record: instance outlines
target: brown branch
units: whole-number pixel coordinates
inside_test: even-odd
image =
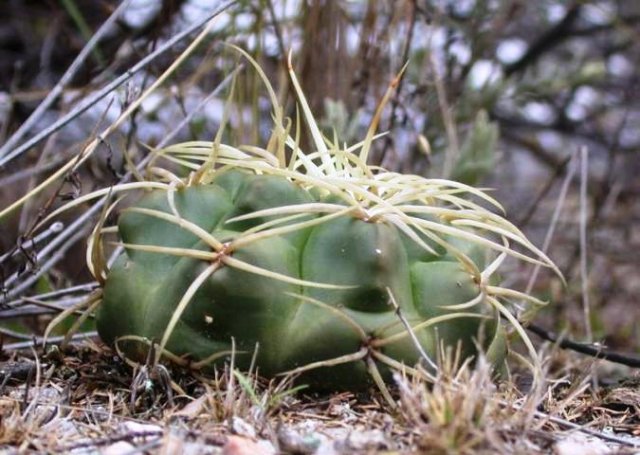
[[[519,72],[523,71],[537,60],[543,54],[572,36],[571,30],[572,26],[578,18],[581,10],[581,4],[576,2],[570,7],[562,20],[549,29],[530,45],[527,52],[519,59],[513,63],[505,66],[504,72],[507,77]]]
[[[563,336],[559,336],[535,324],[529,324],[526,329],[545,340],[556,344],[563,349],[570,350],[596,358],[601,359],[635,368],[640,368],[640,357],[633,355],[628,355],[606,349],[594,344],[589,344],[581,343],[568,339]]]
[[[568,165],[571,160],[571,156],[568,156],[558,165],[554,169],[552,175],[534,197],[532,202],[524,214],[519,219],[516,224],[518,226],[522,229],[530,222],[539,205],[554,186],[555,182],[564,174]]]
[[[276,37],[278,45],[281,55],[281,61],[285,69],[286,69],[287,50],[285,44],[284,38],[282,32],[272,0],[267,0],[267,5]]]

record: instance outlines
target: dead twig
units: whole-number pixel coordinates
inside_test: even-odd
[[[634,368],[640,368],[640,357],[636,356],[623,354],[609,350],[600,345],[593,343],[581,343],[568,339],[563,336],[559,336],[535,324],[529,324],[526,329],[545,340],[554,343],[561,348],[570,350],[597,358],[624,365]]]
[[[174,45],[183,40],[206,24],[213,18],[217,16],[239,1],[237,0],[231,0],[223,4],[213,12],[176,35],[163,44],[158,49],[147,56],[92,96],[86,99],[85,102],[64,116],[59,120],[32,137],[31,139],[15,149],[12,153],[8,154],[0,159],[0,169],[4,168],[6,164],[27,151],[47,137],[59,130],[89,109],[135,75],[173,47]]]

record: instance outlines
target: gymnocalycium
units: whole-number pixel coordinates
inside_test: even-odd
[[[116,231],[124,250],[112,268],[105,265],[102,237],[115,231],[102,225],[106,215],[96,227],[88,249],[89,268],[104,289],[97,311],[97,327],[101,338],[127,357],[143,362],[152,348],[157,362],[163,357],[197,369],[213,368],[233,356],[236,367],[247,368],[253,364],[264,377],[293,372],[303,375],[303,381],[325,388],[360,388],[374,382],[382,386],[395,369],[416,372],[413,366],[422,361],[426,372],[434,371],[442,345],[459,349],[464,359],[482,351],[497,365],[504,361],[506,350],[505,326],[521,334],[531,352],[536,355],[514,313],[512,302],[531,308],[543,304],[535,298],[500,286],[495,273],[507,256],[557,269],[513,224],[486,207],[502,210],[498,202],[481,190],[453,181],[400,174],[367,164],[382,108],[393,92],[395,80],[378,107],[365,139],[349,147],[322,135],[292,69],[289,73],[310,135],[311,151],[300,148],[300,121],[287,120],[267,79],[256,63],[256,69],[266,85],[273,107],[273,129],[266,147],[222,144],[222,126],[215,140],[175,144],[155,152],[153,179],[143,184],[123,184],[104,191],[116,193],[142,187],[149,189],[136,203],[121,211]],[[172,172],[177,166],[187,172]]]

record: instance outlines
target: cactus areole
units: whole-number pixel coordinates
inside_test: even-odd
[[[509,222],[484,206],[500,206],[482,191],[455,182],[394,173],[366,164],[381,106],[364,141],[346,148],[320,134],[293,72],[290,72],[315,151],[302,152],[272,93],[274,128],[267,147],[232,147],[219,141],[182,143],[157,151],[158,159],[188,168],[187,178],[180,178],[165,169],[153,168],[153,188],[119,215],[117,233],[125,250],[109,270],[95,264],[100,254],[101,225],[87,255],[94,260],[91,270],[103,284],[103,301],[96,316],[99,335],[126,357],[143,362],[150,352],[199,369],[211,369],[233,359],[237,368],[248,368],[252,363],[260,374],[269,377],[290,372],[301,373],[303,381],[324,388],[356,388],[391,379],[393,370],[414,367],[419,361],[432,370],[442,346],[459,349],[463,357],[475,356],[482,349],[494,363],[503,361],[505,352],[504,322],[517,323],[510,309],[512,300],[534,307],[541,302],[499,285],[494,273],[507,255],[553,267],[550,261]]]

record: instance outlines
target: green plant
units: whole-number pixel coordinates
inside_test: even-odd
[[[103,287],[102,301],[96,318],[100,336],[129,358],[143,360],[154,343],[157,361],[163,356],[196,369],[213,367],[234,354],[237,367],[247,369],[253,364],[267,377],[284,373],[304,374],[304,381],[326,388],[359,388],[374,381],[383,389],[394,368],[416,373],[411,367],[422,360],[432,372],[440,344],[457,347],[465,359],[484,349],[493,363],[500,364],[505,356],[505,335],[502,319],[509,321],[525,340],[534,358],[535,352],[505,301],[517,301],[539,306],[542,301],[498,285],[494,273],[507,256],[556,268],[516,227],[481,204],[501,208],[489,195],[462,183],[394,173],[366,164],[381,113],[398,80],[392,82],[363,141],[348,147],[322,136],[292,69],[290,74],[315,150],[307,154],[299,148],[300,120],[296,122],[295,134],[263,72],[255,65],[269,92],[274,111],[272,135],[266,147],[225,145],[221,141],[224,124],[213,142],[187,142],[156,151],[156,159],[187,169],[187,177],[181,178],[167,168],[149,167],[154,180],[117,186],[77,199],[70,206],[107,194],[142,188],[150,190],[134,205],[122,211],[116,229],[125,250],[111,269],[106,266],[101,237],[116,230],[102,226],[115,204],[105,211],[91,238],[88,254],[90,270]],[[527,249],[532,256],[511,248],[511,242]]]

